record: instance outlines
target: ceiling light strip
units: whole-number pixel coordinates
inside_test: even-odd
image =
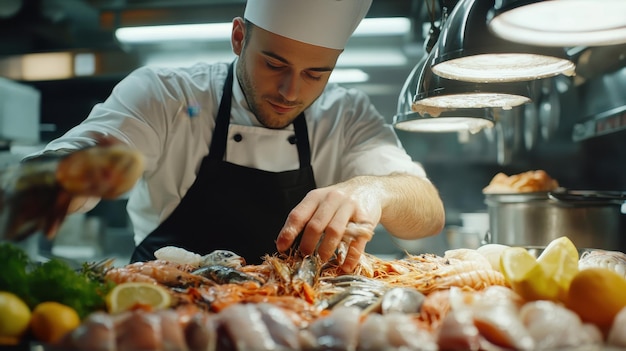
[[[145,44],[177,40],[204,41],[214,41],[229,40],[232,29],[232,23],[228,22],[221,23],[189,24],[130,27],[123,27],[116,30],[115,35],[118,41],[125,44]],[[354,36],[362,37],[369,36],[384,36],[403,35],[410,32],[411,22],[408,18],[398,17],[390,18],[367,18],[362,21],[355,31]]]

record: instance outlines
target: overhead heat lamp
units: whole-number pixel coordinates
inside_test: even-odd
[[[531,45],[564,47],[617,45],[626,43],[626,1],[619,0],[498,0],[488,12],[488,27],[496,35],[509,41]]]
[[[433,53],[430,64],[434,73],[444,78],[472,82],[504,82],[525,81],[552,77],[560,74],[574,75],[575,65],[569,58],[565,49],[516,43],[499,37],[490,31],[487,24],[489,14],[495,4],[495,0],[460,0],[454,8],[443,26],[440,37],[433,49]]]
[[[424,56],[411,72],[404,85],[399,96],[397,112],[392,121],[396,129],[413,132],[451,132],[468,131],[472,133],[476,133],[485,128],[491,128],[496,123],[501,112],[530,102],[530,85],[526,82],[498,83],[483,83],[456,81],[443,78],[434,74],[429,64],[432,58],[432,52],[429,56]]]

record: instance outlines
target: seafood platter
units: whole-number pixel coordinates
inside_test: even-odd
[[[454,249],[441,256],[431,254],[407,255],[400,259],[381,259],[365,253],[355,271],[346,274],[339,267],[340,256],[322,264],[315,256],[285,255],[266,255],[260,265],[249,265],[234,252],[219,250],[203,256],[177,247],[164,247],[155,252],[156,260],[115,266],[109,261],[87,264],[76,275],[93,282],[102,299],[82,309],[80,322],[47,342],[45,348],[52,350],[453,350],[528,350],[576,348],[606,349],[626,346],[626,256],[621,252],[598,250],[579,251],[566,236],[550,242],[537,259],[522,247],[488,244],[476,249]],[[23,332],[18,343],[38,341],[31,324]],[[0,286],[0,290],[21,293],[17,286]],[[63,300],[63,295],[57,295],[58,302],[69,305],[76,302]],[[0,285],[10,279],[0,276]],[[3,244],[4,255],[11,244]]]
[[[626,255],[618,251],[578,248],[574,240],[564,235],[547,242],[538,256],[523,246],[490,243],[475,249],[453,249],[442,254],[405,254],[402,258],[385,259],[363,252],[355,271],[346,272],[341,269],[346,250],[343,246],[329,262],[295,252],[265,255],[260,264],[249,264],[235,252],[220,250],[208,253],[191,252],[180,247],[166,246],[154,251],[155,260],[117,266],[113,260],[86,262],[77,270],[54,258],[45,262],[34,262],[12,242],[36,232],[53,233],[68,212],[72,195],[113,198],[132,186],[131,177],[122,177],[128,184],[110,188],[80,167],[112,169],[112,164],[123,165],[121,173],[140,174],[136,154],[120,148],[92,148],[42,162],[28,163],[0,175],[0,255],[3,267],[0,271],[0,346],[20,349],[59,350],[137,351],[144,350],[347,350],[533,350],[626,348]]]

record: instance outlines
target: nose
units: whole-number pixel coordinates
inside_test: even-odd
[[[294,72],[286,72],[282,78],[279,89],[279,92],[284,99],[288,101],[296,101],[299,94],[300,86],[301,82],[298,74]]]

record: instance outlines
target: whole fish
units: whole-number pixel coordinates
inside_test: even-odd
[[[262,282],[256,278],[252,276],[233,268],[220,265],[212,265],[200,268],[193,271],[192,274],[199,275],[209,279],[219,284],[238,284],[246,282],[256,282],[261,286]]]

